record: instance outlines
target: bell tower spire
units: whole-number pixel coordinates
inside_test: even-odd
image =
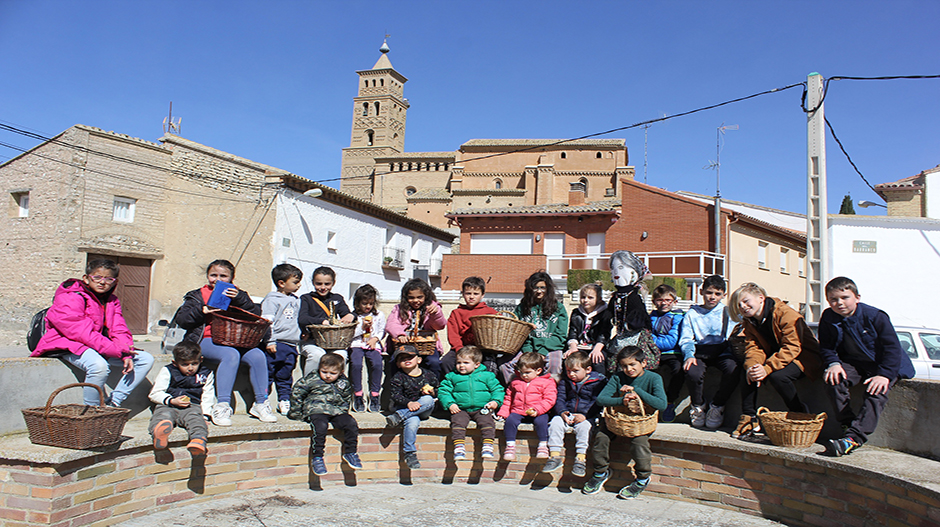
[[[370,70],[357,71],[359,78],[357,95],[354,99],[350,147],[343,149],[341,190],[362,199],[371,200],[375,168],[375,158],[403,152],[407,109],[411,106],[403,94],[403,86],[408,79],[394,69],[388,57],[390,50],[386,37],[379,49],[381,56]]]

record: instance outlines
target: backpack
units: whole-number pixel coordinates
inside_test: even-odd
[[[46,314],[49,309],[48,307],[36,313],[32,318],[30,322],[28,331],[26,336],[27,346],[30,352],[35,350],[40,340],[47,330],[45,319]]]

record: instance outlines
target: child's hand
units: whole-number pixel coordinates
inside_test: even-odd
[[[525,415],[533,417],[537,415],[537,411],[535,409],[531,408],[530,408],[525,411]]]
[[[683,363],[683,370],[685,371],[689,371],[691,367],[695,366],[698,364],[697,360],[693,357],[688,359]]]
[[[630,392],[624,395],[623,399],[623,403],[625,406],[629,405],[629,402],[633,400],[639,399],[638,395],[635,393]]]
[[[877,375],[863,381],[867,386],[866,391],[871,395],[881,395],[887,393],[890,386],[890,382],[888,378],[880,375]]]
[[[368,340],[367,344],[368,348],[373,349],[377,349],[377,346],[379,341],[378,337],[373,337]]]
[[[572,420],[570,412],[566,411],[560,414],[562,418],[564,423],[569,426],[573,424],[573,420]]]
[[[216,308],[212,308],[208,306],[203,306],[203,313],[205,314],[209,314],[215,312],[221,311],[220,309]]]
[[[355,316],[351,313],[346,314],[348,315],[343,316],[340,320],[340,322],[345,323],[350,323],[353,321],[354,317]]]
[[[577,413],[572,415],[571,419],[571,423],[572,425],[576,425],[582,422],[586,421],[586,419],[587,419],[585,415],[580,413]]]
[[[223,295],[233,299],[238,295],[239,290],[235,287],[231,287],[223,291]]]
[[[434,387],[429,384],[427,384],[422,387],[421,392],[422,394],[429,395],[433,395],[434,393]]]
[[[413,401],[406,404],[407,408],[411,411],[414,412],[420,409],[420,405],[417,401]]]
[[[451,404],[449,407],[449,410],[451,414],[455,414],[459,412],[460,411],[459,407],[455,404]]]
[[[266,350],[272,355],[276,354],[276,343],[270,343],[266,346]]]
[[[440,307],[436,304],[434,303],[430,303],[426,308],[426,312],[428,316],[437,315],[440,311]]]
[[[395,342],[396,341],[399,343],[407,343],[409,339],[410,338],[406,335],[402,335],[400,336],[395,338]]]
[[[834,385],[838,384],[846,378],[846,373],[841,364],[836,364],[826,369],[824,379],[827,384]]]
[[[484,406],[487,408],[494,410],[499,407],[499,403],[495,401],[490,401]]]
[[[136,352],[131,351],[127,352],[132,354],[122,358],[123,363],[122,374],[126,375],[134,370],[134,366],[133,359],[133,355],[136,355]]]
[[[756,364],[747,369],[746,376],[749,383],[758,383],[759,387],[760,382],[767,376],[766,371],[762,365]]]
[[[593,364],[603,364],[605,360],[605,357],[603,353],[600,349],[593,349],[589,355],[590,358]]]
[[[173,406],[179,408],[186,408],[190,406],[190,401],[189,397],[185,396],[179,396],[177,397],[171,398],[169,402],[170,406]]]
[[[574,343],[570,344],[568,350],[564,352],[563,357],[563,358],[567,358],[567,356],[574,352],[578,351],[577,345]]]
[[[626,393],[630,393],[634,391],[634,387],[631,385],[624,385],[620,387],[620,392],[626,394]]]

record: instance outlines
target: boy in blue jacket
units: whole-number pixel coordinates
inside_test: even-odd
[[[554,408],[555,415],[549,423],[549,444],[550,456],[543,468],[542,472],[551,472],[561,467],[564,463],[563,453],[565,432],[572,429],[576,436],[576,457],[572,469],[572,475],[579,477],[586,475],[586,456],[592,430],[601,410],[596,403],[597,397],[606,385],[606,378],[601,374],[592,370],[593,364],[589,355],[581,351],[576,351],[565,358],[566,377],[559,382],[556,400]]]
[[[671,286],[666,284],[661,284],[654,289],[651,296],[655,308],[650,314],[654,342],[661,353],[659,371],[661,375],[667,371],[669,380],[666,386],[667,406],[661,415],[662,422],[673,422],[676,417],[676,402],[685,381],[684,358],[682,351],[678,344],[680,325],[685,315],[680,311],[673,311],[678,299],[677,291]]]
[[[836,457],[848,454],[860,447],[875,430],[882,410],[887,403],[889,391],[899,378],[913,378],[914,369],[909,357],[903,351],[894,328],[885,312],[861,302],[856,284],[848,277],[836,277],[826,284],[825,292],[830,308],[824,311],[819,322],[820,353],[826,366],[825,377],[829,395],[835,405],[839,422],[846,428],[845,437],[830,440],[827,451]],[[861,410],[856,415],[851,409],[850,388],[860,383],[866,384]]]

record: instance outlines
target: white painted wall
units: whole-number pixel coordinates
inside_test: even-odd
[[[937,305],[938,300],[934,288],[940,264],[940,221],[920,218],[896,218],[880,216],[829,215],[830,265],[832,277],[847,276],[857,283],[862,301],[886,311],[895,325],[922,326],[940,329],[940,310]],[[853,241],[876,242],[876,253],[853,252]]]
[[[471,234],[470,245],[470,254],[532,254],[533,242],[533,238],[532,234]]]
[[[351,295],[350,287],[368,283],[378,288],[382,300],[393,300],[399,298],[402,285],[413,276],[415,265],[429,265],[433,247],[438,246],[440,252],[450,252],[450,244],[347,208],[316,198],[307,197],[289,190],[282,190],[276,200],[276,225],[272,241],[273,259],[275,263],[289,263],[298,267],[304,272],[303,285],[298,293],[305,293],[311,290],[312,271],[322,265],[332,267],[338,276],[334,291],[349,299]],[[405,250],[404,269],[400,271],[382,269],[383,249],[387,243]],[[328,232],[336,232],[335,250],[327,249]],[[283,239],[289,240],[289,246],[285,246]]]

